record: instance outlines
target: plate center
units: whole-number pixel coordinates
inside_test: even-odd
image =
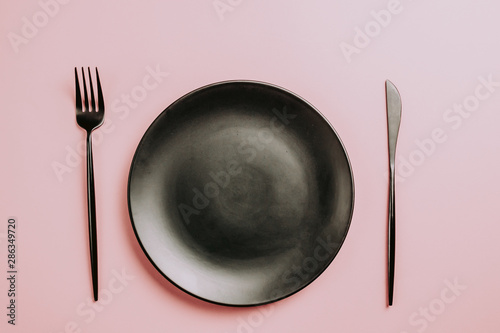
[[[185,228],[195,246],[203,253],[207,253],[218,260],[233,259],[243,260],[257,258],[286,251],[296,246],[300,233],[308,228],[304,213],[307,209],[308,180],[304,172],[286,172],[298,164],[291,155],[284,158],[282,153],[276,160],[276,151],[291,151],[286,147],[278,147],[283,144],[278,142],[268,149],[272,152],[262,151],[249,161],[245,156],[224,153],[230,159],[214,160],[214,156],[218,156],[212,145],[210,158],[194,157],[189,159],[189,168],[184,168],[183,174],[176,190],[177,206],[184,208],[179,211],[184,218]],[[227,143],[215,147],[228,147]],[[220,148],[227,152],[228,148]]]

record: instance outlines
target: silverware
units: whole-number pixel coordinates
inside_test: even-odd
[[[395,156],[397,139],[401,120],[401,111],[402,107],[400,94],[394,84],[390,81],[386,79],[386,102],[387,114],[388,136],[389,164],[390,173],[389,180],[389,197],[388,246],[388,305],[392,306],[393,302],[395,255],[395,241],[396,239],[395,228]]]
[[[84,103],[83,107],[77,68],[75,68],[76,109],[76,117],[78,125],[84,129],[87,133],[86,139],[87,147],[87,196],[88,214],[89,236],[90,255],[92,275],[93,293],[94,300],[98,301],[98,272],[97,249],[97,237],[95,199],[94,179],[93,170],[92,143],[92,131],[102,125],[104,118],[104,101],[98,71],[96,67],[97,95],[98,95],[97,108],[94,96],[94,90],[90,68],[88,68],[88,73],[90,96],[90,106],[88,96],[84,69],[82,68],[82,76],[84,96]]]

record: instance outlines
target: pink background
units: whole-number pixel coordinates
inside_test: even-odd
[[[215,333],[284,332],[499,332],[500,255],[500,83],[485,86],[480,80],[500,81],[500,3],[489,0],[349,1],[248,0],[126,1],[2,1],[0,5],[0,171],[0,266],[3,277],[6,270],[7,245],[5,237],[9,215],[18,218],[18,290],[16,327],[6,324],[7,280],[0,278],[0,327],[2,332],[211,332]],[[151,266],[137,243],[128,216],[126,198],[127,175],[135,148],[150,123],[175,99],[202,85],[229,79],[249,79],[269,82],[294,91],[317,107],[334,126],[346,146],[353,168],[356,190],[355,210],[348,237],[333,263],[315,282],[294,296],[268,306],[251,308],[229,308],[202,302],[176,289]],[[73,68],[77,66],[99,66],[106,102],[106,127],[96,131],[94,148],[102,303],[93,308],[87,304],[91,296],[85,196],[85,163],[71,154],[83,141],[84,133],[75,122]],[[395,306],[386,308],[387,151],[384,80],[394,81],[403,98],[403,116],[398,144],[397,220],[398,230]],[[149,68],[170,73],[144,96],[139,95]],[[357,47],[357,52],[346,58],[340,46]],[[122,102],[123,95],[135,96],[134,108]],[[67,173],[57,175],[53,165],[65,165]],[[225,4],[226,11],[219,15],[213,4]],[[121,283],[115,276],[124,272],[129,278]],[[370,35],[363,38],[358,31],[367,28]]]

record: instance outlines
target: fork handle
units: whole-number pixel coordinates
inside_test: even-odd
[[[95,195],[94,180],[93,167],[92,144],[92,140],[91,131],[87,131],[87,193],[88,215],[89,236],[90,256],[93,290],[93,295],[94,301],[98,301],[98,270],[97,247],[96,207],[95,202]]]
[[[393,302],[394,284],[395,260],[395,241],[396,237],[395,230],[395,178],[395,172],[392,166],[390,170],[389,191],[389,210],[388,233],[388,305],[392,306]]]

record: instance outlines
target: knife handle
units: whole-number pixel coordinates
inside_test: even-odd
[[[395,258],[395,237],[396,239],[395,230],[396,226],[395,225],[395,175],[394,166],[391,166],[390,170],[389,191],[389,208],[388,235],[388,305],[392,306],[393,302],[394,284]]]

